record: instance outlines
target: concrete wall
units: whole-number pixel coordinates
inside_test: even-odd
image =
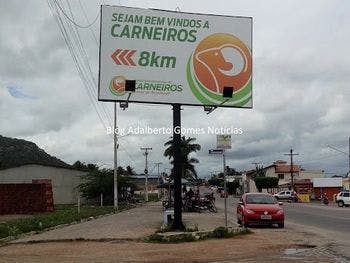
[[[299,179],[310,179],[312,181],[313,178],[323,178],[324,176],[323,172],[320,170],[301,170],[299,174],[298,180]]]
[[[350,177],[345,177],[347,178],[343,178],[343,188],[346,190],[350,190]]]
[[[38,165],[26,165],[18,167],[2,170],[0,170],[0,183],[32,183],[32,179],[51,179],[52,181],[54,204],[72,204],[77,202],[78,193],[76,188],[81,182],[80,176],[85,174],[85,172],[69,169]]]

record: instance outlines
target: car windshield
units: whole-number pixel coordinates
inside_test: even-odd
[[[248,195],[246,198],[247,205],[248,204],[273,204],[277,203],[276,199],[274,197],[267,195]]]

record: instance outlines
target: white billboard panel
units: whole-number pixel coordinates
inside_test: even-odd
[[[101,9],[99,86],[98,98],[103,101],[125,101],[129,98],[129,102],[155,103],[166,104],[200,105],[252,108],[252,18],[185,13],[104,5]],[[135,91],[129,96],[129,92],[125,90],[126,80],[136,80]],[[223,97],[224,86],[233,91],[232,98]]]

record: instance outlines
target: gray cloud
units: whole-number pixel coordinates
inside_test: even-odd
[[[209,115],[205,114],[201,108],[185,107],[182,113],[182,123],[184,128],[197,127],[205,129],[209,126],[242,128],[244,134],[233,136],[232,149],[227,152],[227,164],[242,170],[253,168],[252,162],[261,161],[267,166],[277,159],[287,159],[286,153],[292,148],[300,154],[295,160],[305,167],[343,174],[347,171],[347,157],[327,148],[327,143],[347,152],[349,131],[350,101],[350,90],[348,86],[350,75],[350,58],[348,48],[350,33],[347,27],[350,21],[347,11],[350,7],[348,2],[327,0],[319,1],[226,1],[217,2],[203,1],[164,1],[121,1],[121,4],[138,7],[176,10],[178,6],[180,11],[252,16],[254,25],[253,37],[254,85],[254,106],[253,110],[233,109],[218,109]],[[0,134],[32,140],[48,152],[70,163],[79,160],[104,164],[113,164],[113,142],[98,117],[75,68],[60,31],[45,1],[8,1],[3,3],[0,12],[0,126]],[[140,173],[144,168],[144,158],[139,147],[146,146],[153,147],[150,157],[150,169],[159,161],[163,162],[163,167],[170,167],[169,161],[163,157],[164,145],[170,135],[128,135],[120,139],[119,164],[132,166]],[[125,112],[118,109],[118,126],[126,128],[131,126],[172,127],[172,112],[170,106],[140,105],[131,105]],[[221,158],[208,155],[208,149],[215,148],[216,142],[215,135],[205,133],[200,135],[193,135],[202,146],[202,150],[194,155],[201,161],[197,168],[201,176],[208,176],[210,172],[222,170]],[[79,30],[96,80],[98,70],[98,48],[89,30]],[[26,93],[40,98],[36,100],[18,99],[11,97],[5,88],[8,84],[22,86]],[[90,20],[97,14],[100,2],[82,2]],[[85,20],[78,4],[72,2],[72,10],[78,22],[85,24]],[[100,103],[100,109],[102,104],[110,114],[112,110],[112,103]],[[92,28],[97,36],[99,27],[97,22]],[[101,110],[105,124],[112,125]]]

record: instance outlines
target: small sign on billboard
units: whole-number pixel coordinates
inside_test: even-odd
[[[231,135],[217,135],[217,148],[220,149],[231,149]]]

